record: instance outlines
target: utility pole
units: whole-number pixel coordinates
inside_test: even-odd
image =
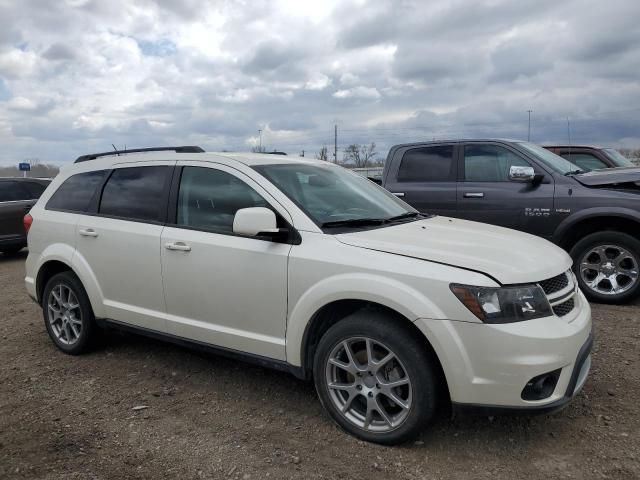
[[[301,155],[303,158],[305,155],[305,151],[303,148]]]
[[[258,130],[259,134],[259,152],[262,152],[262,129],[260,129]]]
[[[530,141],[531,125],[531,116],[532,110],[527,110],[528,114],[528,135],[527,140]]]
[[[334,126],[334,163],[338,164],[337,163],[337,141],[338,129],[337,122]]]

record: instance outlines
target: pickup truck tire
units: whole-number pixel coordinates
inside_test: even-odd
[[[602,303],[621,304],[640,294],[640,241],[625,233],[614,231],[604,231],[587,235],[573,247],[570,252],[574,262],[573,267],[581,289],[590,300]]]
[[[48,333],[54,343],[59,349],[68,354],[77,355],[89,350],[93,343],[96,332],[95,318],[87,294],[80,280],[71,272],[66,271],[55,275],[48,280],[43,291],[42,304],[44,321]]]
[[[315,386],[322,405],[337,424],[349,433],[363,440],[383,444],[396,444],[408,441],[420,432],[435,414],[438,395],[437,377],[432,358],[423,342],[398,319],[376,310],[363,309],[336,323],[322,336],[315,354],[313,369]]]

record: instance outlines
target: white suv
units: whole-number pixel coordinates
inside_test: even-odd
[[[425,216],[370,181],[332,163],[264,154],[199,153],[197,146],[84,156],[60,173],[24,220],[29,229],[25,284],[30,295],[43,307],[45,325],[56,347],[72,355],[86,350],[104,327],[120,327],[182,343],[189,343],[286,371],[315,382],[319,399],[333,419],[349,433],[369,441],[390,444],[411,439],[433,416],[440,399],[451,403],[454,412],[550,412],[565,406],[584,384],[590,367],[591,331],[590,309],[571,272],[571,259],[564,251],[543,239],[503,228],[437,216]]]

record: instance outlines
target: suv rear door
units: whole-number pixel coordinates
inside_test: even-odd
[[[76,227],[76,255],[73,262],[80,261],[89,265],[101,290],[106,316],[111,319],[162,332],[166,331],[165,311],[160,258],[160,239],[165,220],[169,189],[175,161],[154,161],[141,163],[134,162],[117,165],[107,176],[95,200],[92,215],[80,215]]]
[[[401,198],[421,212],[452,216],[456,214],[456,180],[457,166],[456,157],[457,145],[452,143],[414,145],[400,148],[395,152],[390,169],[386,176],[385,188]]]
[[[552,228],[548,219],[552,213],[554,197],[554,187],[553,178],[512,147],[496,142],[465,142],[459,158],[457,197],[457,217],[521,230],[538,235],[550,237]],[[544,175],[542,182],[537,184],[518,182],[509,180],[509,170],[511,166],[532,166],[536,174]]]
[[[22,185],[20,181],[7,179],[0,179],[0,245],[9,243],[18,245],[26,239],[23,222],[24,215],[29,212],[36,200],[32,194]]]

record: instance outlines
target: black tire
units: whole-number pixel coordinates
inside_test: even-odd
[[[435,413],[439,396],[435,360],[428,348],[408,326],[402,323],[403,319],[392,318],[383,312],[366,309],[357,312],[334,325],[322,336],[315,353],[313,369],[316,390],[323,406],[335,422],[349,434],[366,441],[390,445],[406,442],[415,437],[429,422]],[[410,387],[396,387],[410,389],[408,411],[395,428],[388,422],[390,430],[379,432],[373,431],[355,423],[342,413],[335,403],[335,394],[330,393],[328,373],[333,367],[328,363],[333,352],[341,348],[341,343],[348,339],[354,339],[355,349],[361,337],[367,337],[375,342],[379,342],[398,358],[399,364],[394,360],[388,362],[395,371],[400,365],[400,370],[410,382]],[[363,409],[362,404],[368,402],[361,383],[352,403],[356,415],[361,414]],[[375,398],[396,409],[401,408],[380,392],[375,392]],[[347,372],[354,384],[363,382],[368,374],[363,374],[359,379]],[[373,376],[375,385],[364,385],[370,389],[379,389],[377,373]],[[339,392],[342,396],[346,395],[350,398],[351,394]],[[382,415],[375,413],[380,417],[377,422],[382,422]]]
[[[620,304],[627,302],[637,296],[640,292],[640,278],[636,278],[635,284],[621,293],[602,293],[591,287],[587,284],[581,272],[581,263],[587,254],[599,246],[614,246],[622,248],[628,252],[632,256],[635,263],[636,271],[640,265],[640,241],[630,235],[615,231],[603,231],[586,236],[574,245],[570,252],[573,262],[573,269],[578,281],[580,287],[589,300],[601,303]],[[587,278],[592,278],[594,270],[590,270],[588,274]],[[607,286],[606,281],[602,286]],[[612,253],[616,250],[610,250]]]
[[[49,279],[44,288],[43,295],[41,300],[45,325],[48,333],[53,342],[59,349],[68,354],[77,355],[88,351],[94,344],[97,328],[93,311],[89,299],[83,286],[79,279],[71,271],[66,271],[55,275]],[[73,310],[74,314],[74,319],[80,321],[81,327],[79,334],[73,343],[65,343],[63,338],[58,338],[50,321],[49,314],[49,301],[53,290],[61,287],[71,290],[77,301],[78,307]],[[81,318],[77,318],[79,312]],[[58,321],[55,325],[59,325]]]

